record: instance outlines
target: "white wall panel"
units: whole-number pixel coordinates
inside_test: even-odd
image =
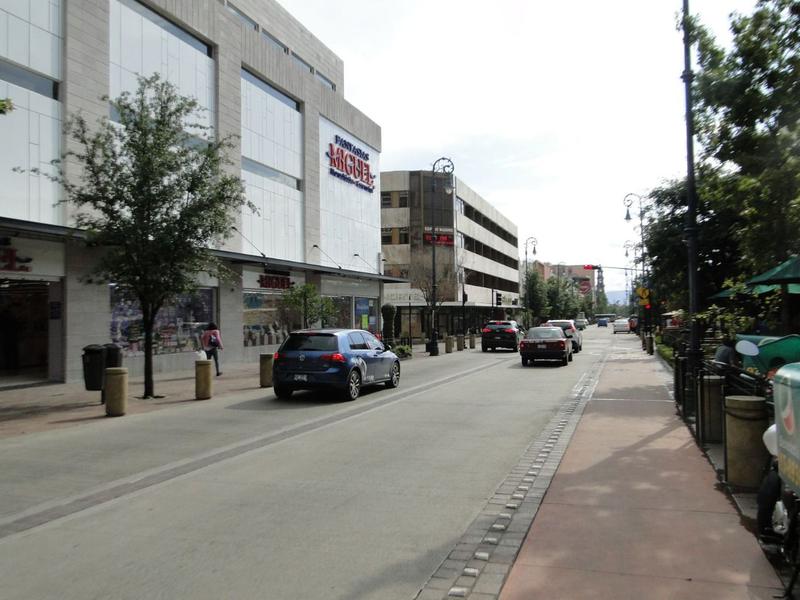
[[[3,150],[0,154],[0,172],[3,184],[0,188],[0,216],[52,224],[64,224],[63,206],[55,204],[59,201],[59,188],[45,177],[31,173],[17,173],[12,171],[16,167],[26,170],[37,168],[52,174],[53,170],[50,161],[60,156],[61,106],[58,102],[4,81],[0,79],[0,97],[12,97],[16,109],[2,116]]]
[[[0,0],[0,56],[57,80],[61,80],[61,56],[62,38],[60,14],[61,10],[61,0]]]
[[[252,241],[256,248],[268,256],[288,260],[303,262],[303,250],[304,230],[303,223],[303,193],[280,183],[255,173],[243,170],[242,174],[245,184],[247,197],[257,208],[259,214],[254,214],[246,207],[242,209],[242,229],[246,238]],[[245,253],[257,255],[258,251],[245,242],[242,249]]]
[[[243,77],[241,83],[242,109],[242,155],[298,179],[303,180],[303,161],[302,157],[303,139],[303,114],[287,105]]]
[[[325,118],[320,117],[319,130],[320,156],[320,247],[344,268],[362,271],[378,272],[378,255],[381,249],[380,238],[381,217],[380,212],[380,152]],[[374,189],[372,193],[330,174],[328,152],[330,143],[334,142],[336,134],[369,153],[370,172],[374,177]],[[324,265],[336,266],[323,254],[309,248],[308,261]],[[370,269],[357,257],[353,257],[356,253],[374,268]]]
[[[148,77],[157,73],[177,87],[180,94],[196,99],[203,110],[196,115],[192,121],[208,127],[214,125],[214,81],[215,65],[213,59],[204,53],[117,0],[110,0],[110,95],[117,98],[123,91],[134,92],[138,86],[137,75]]]

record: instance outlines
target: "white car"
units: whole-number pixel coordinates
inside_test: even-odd
[[[614,321],[612,325],[613,327],[613,333],[615,334],[619,332],[629,333],[630,329],[629,320],[622,318],[624,319],[618,319]]]

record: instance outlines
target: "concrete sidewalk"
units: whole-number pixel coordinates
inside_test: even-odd
[[[627,337],[616,342],[592,396],[500,594],[500,600],[529,600],[537,598],[593,599],[660,598],[702,599],[771,598],[782,591],[781,583],[753,535],[743,525],[732,502],[719,487],[712,467],[696,445],[689,431],[676,415],[668,390],[671,379],[659,360],[644,354]]]
[[[86,391],[83,383],[53,383],[13,389],[0,389],[0,438],[37,432],[76,425],[106,418],[104,405],[100,403],[101,392],[97,391]],[[143,391],[143,377],[129,380],[129,390],[127,414],[137,414],[179,404],[195,402],[195,389],[194,370],[166,374],[162,373],[155,376],[155,392],[160,398],[145,400],[141,398]],[[228,363],[222,353],[221,360],[222,376],[213,378],[213,393],[215,397],[259,388],[259,363]],[[423,344],[413,346],[414,358],[428,357]],[[440,352],[445,353],[444,343],[440,343]]]

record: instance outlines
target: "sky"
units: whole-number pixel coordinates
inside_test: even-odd
[[[368,0],[354,5],[325,0],[278,0],[286,9],[345,62],[344,98],[382,127],[381,171],[429,169],[439,156],[451,157],[458,177],[517,224],[521,259],[526,238],[536,237],[537,259],[552,263],[603,264],[607,291],[624,289],[624,271],[607,268],[630,266],[623,245],[640,239],[637,201],[631,208],[633,221],[626,223],[623,199],[628,192],[643,195],[664,181],[686,175],[682,34],[675,28],[681,0],[576,0],[569,3],[529,0]],[[691,0],[690,8],[724,45],[729,43],[729,13],[751,13],[755,0]]]

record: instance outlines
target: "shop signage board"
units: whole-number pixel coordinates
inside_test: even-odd
[[[65,256],[63,243],[17,237],[0,236],[0,276],[15,279],[56,281],[65,275]]]
[[[781,368],[774,377],[775,420],[778,434],[779,471],[782,479],[796,494],[800,495],[800,424],[796,421],[800,413],[800,363],[791,363]]]
[[[333,142],[329,143],[326,155],[329,161],[329,173],[336,177],[370,193],[374,193],[375,185],[375,178],[371,171],[370,154],[343,137],[335,134]]]

